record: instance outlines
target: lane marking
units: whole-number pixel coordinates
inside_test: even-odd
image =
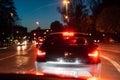
[[[13,57],[14,56],[16,56],[16,54],[6,57],[0,59],[1,60],[2,60]]]
[[[114,67],[118,70],[119,73],[120,71],[120,65],[115,61],[105,56],[101,55],[101,57],[107,60],[111,63],[112,63]]]
[[[5,59],[13,57],[17,55],[18,54],[13,54],[15,55],[11,55],[0,59],[0,61],[4,60]],[[27,50],[27,52],[30,51],[33,45]]]
[[[5,49],[7,49],[7,47],[2,47],[4,48],[0,48],[0,50]]]

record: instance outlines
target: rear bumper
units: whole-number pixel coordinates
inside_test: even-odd
[[[64,76],[79,77],[91,77],[95,76],[96,77],[100,77],[101,67],[101,63],[97,64],[88,64],[90,65],[86,64],[82,64],[70,63],[66,62],[68,63],[53,62],[37,62],[36,60],[35,64],[36,70],[38,73],[39,71],[42,72],[49,74],[60,75]]]

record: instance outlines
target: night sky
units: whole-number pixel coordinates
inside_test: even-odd
[[[18,16],[19,16],[21,20],[20,21],[20,25],[21,25],[28,28],[28,31],[30,31],[37,28],[36,21],[39,21],[40,23],[40,27],[43,29],[50,28],[50,24],[56,20],[62,21],[61,20],[61,16],[58,12],[57,10],[57,6],[61,5],[62,1],[61,3],[62,0],[14,0],[15,6],[17,10],[16,10],[18,14]]]

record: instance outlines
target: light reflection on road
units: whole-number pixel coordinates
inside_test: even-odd
[[[25,46],[17,46],[17,55],[26,55],[27,54],[26,49],[27,49],[27,45],[23,45]]]
[[[15,59],[17,67],[19,67],[27,64],[29,60],[29,58],[24,56],[16,56],[16,61]]]
[[[26,49],[27,49],[27,45],[22,45],[24,46],[17,46],[17,53],[15,54],[17,54],[15,62],[18,68],[19,67],[27,64],[29,60],[29,57],[25,56],[27,54]]]

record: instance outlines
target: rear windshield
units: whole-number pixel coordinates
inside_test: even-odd
[[[53,46],[51,47],[57,46],[55,47],[59,46],[57,47],[64,46],[76,46],[85,45],[92,44],[91,39],[87,36],[78,36],[80,35],[73,36],[69,36],[55,35],[51,35],[47,37],[43,45],[44,46],[49,47]]]

